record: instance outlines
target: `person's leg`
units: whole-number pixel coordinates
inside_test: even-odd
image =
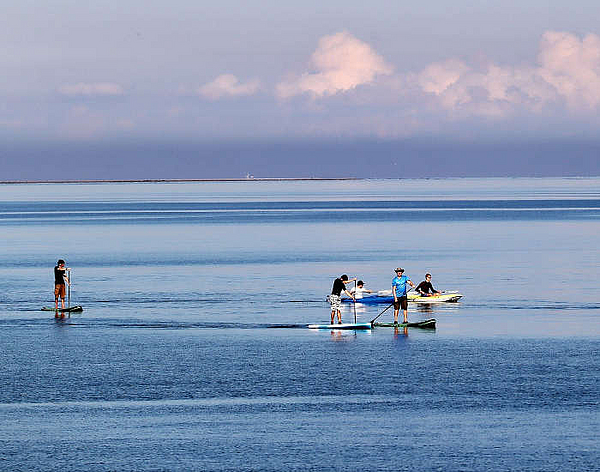
[[[401,308],[401,303],[400,299],[398,299],[394,301],[394,322],[396,325],[398,321],[398,317],[400,306]]]
[[[60,285],[59,295],[61,299],[61,306],[63,310],[65,307],[65,300],[66,292],[65,285]]]
[[[338,309],[339,311],[339,307],[338,305],[339,301],[339,297],[336,295],[332,294],[330,295],[331,313],[331,322],[332,326],[334,324],[335,314]]]

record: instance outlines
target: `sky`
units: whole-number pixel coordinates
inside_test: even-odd
[[[72,0],[21,0],[4,4],[0,26],[0,180],[195,178],[284,177],[409,177],[544,175],[600,175],[600,1],[583,0],[572,3],[561,0],[396,1],[318,0],[289,1],[99,0],[90,3]]]

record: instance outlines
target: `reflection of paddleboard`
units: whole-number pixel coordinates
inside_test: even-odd
[[[40,309],[43,311],[50,311],[71,312],[82,312],[84,307],[76,305],[78,306],[76,306],[65,308],[60,308],[56,309],[52,307],[44,307]]]
[[[417,322],[399,323],[398,324],[382,322],[375,322],[374,325],[376,327],[413,327],[431,329],[435,329],[436,324],[436,320],[432,318],[427,320]]]
[[[308,329],[318,329],[339,330],[341,329],[346,330],[369,330],[372,328],[371,323],[344,323],[342,324],[330,324],[326,325],[312,324],[308,325]]]

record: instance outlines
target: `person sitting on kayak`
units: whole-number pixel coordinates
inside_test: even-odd
[[[420,283],[416,288],[416,290],[421,296],[425,296],[427,297],[441,294],[441,292],[434,289],[431,282],[431,277],[432,277],[430,273],[425,273],[425,280]]]
[[[354,287],[350,289],[350,293],[354,295],[355,300],[358,300],[363,298],[363,294],[366,293],[374,293],[371,290],[364,288],[364,283],[362,280],[358,280],[356,287]]]
[[[338,324],[342,324],[341,315],[341,292],[343,291],[354,300],[354,296],[346,289],[345,285],[350,281],[347,276],[348,275],[344,274],[334,280],[332,291],[329,297],[331,308],[331,324],[334,325],[334,317],[337,311]],[[356,278],[350,280],[355,282]]]

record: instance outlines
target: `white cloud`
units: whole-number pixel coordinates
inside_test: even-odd
[[[477,71],[462,61],[453,59],[431,64],[413,78],[423,92],[433,95],[444,109],[468,114],[492,116],[506,116],[520,108],[535,112],[540,111],[545,106],[566,103],[572,111],[590,110],[600,106],[600,37],[591,33],[581,40],[571,33],[549,31],[544,34],[540,42],[539,65],[503,66],[491,64],[484,71]]]
[[[425,92],[432,93],[436,95],[440,95],[459,80],[462,76],[471,70],[464,62],[457,60],[451,59],[444,62],[430,64],[419,74],[417,79],[418,83]]]
[[[565,98],[570,108],[594,108],[600,105],[600,36],[593,34],[588,34],[581,40],[576,36],[570,33],[549,31],[544,34],[541,41],[541,50],[539,56],[539,60],[541,64],[539,71],[540,76],[548,83],[555,87],[558,93]]]
[[[122,86],[118,84],[105,82],[93,83],[85,83],[81,82],[76,84],[67,84],[62,86],[58,89],[61,94],[69,96],[116,96],[125,94]]]
[[[226,97],[248,96],[257,92],[259,88],[259,82],[256,80],[252,80],[246,83],[240,83],[237,77],[231,74],[224,74],[219,76],[211,82],[204,85],[198,89],[198,93],[203,97],[212,100],[217,100]]]
[[[347,32],[341,32],[336,34],[323,37],[319,41],[318,47],[311,57],[311,64],[314,68],[314,72],[307,72],[296,78],[279,83],[276,90],[277,95],[281,98],[287,98],[307,92],[319,97],[347,91],[355,88],[360,85],[373,82],[377,75],[390,75],[393,69],[367,44],[357,39]]]

